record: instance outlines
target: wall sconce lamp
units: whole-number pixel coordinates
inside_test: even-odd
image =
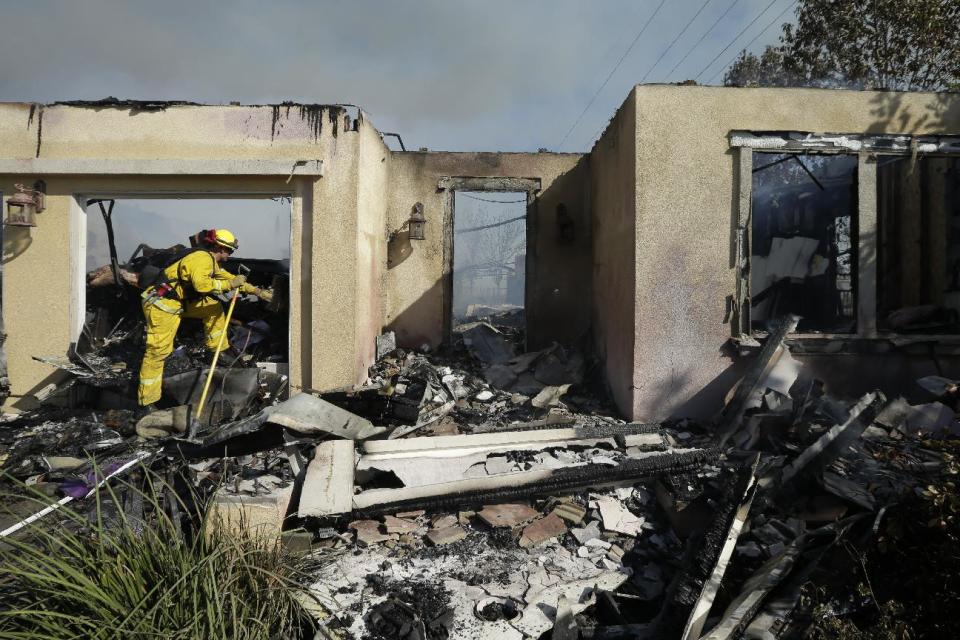
[[[408,221],[409,233],[410,240],[425,240],[425,231],[426,219],[423,210],[423,203],[417,202],[413,207],[412,214]]]
[[[423,210],[423,204],[418,202],[413,206],[410,218],[403,223],[399,228],[389,233],[388,238],[388,242],[393,242],[405,228],[408,232],[408,240],[425,240],[425,231],[426,219]]]
[[[46,185],[42,180],[38,180],[30,189],[21,184],[14,184],[17,191],[8,198],[7,205],[7,214],[4,224],[11,226],[15,226],[36,227],[36,214],[45,210],[45,195]]]

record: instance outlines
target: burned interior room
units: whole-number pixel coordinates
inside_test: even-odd
[[[852,333],[856,331],[857,183],[857,158],[851,155],[832,155],[755,153],[753,175],[751,282],[751,321],[754,329],[764,329],[767,321],[788,314],[796,314],[802,317],[797,330],[801,332]]]
[[[928,334],[960,334],[960,164],[957,157],[889,157],[880,159],[877,164],[878,222],[877,260],[879,305],[878,318],[880,330],[895,333]]]
[[[290,198],[256,199],[98,197],[86,199],[86,279],[83,328],[72,355],[75,360],[90,367],[90,374],[105,373],[97,366],[109,361],[114,374],[111,385],[99,389],[104,398],[92,399],[95,404],[120,404],[126,395],[132,408],[136,407],[128,387],[136,382],[146,331],[142,306],[148,291],[160,281],[164,270],[192,251],[202,250],[202,230],[190,227],[201,219],[208,225],[234,229],[242,244],[222,265],[228,273],[243,273],[250,284],[273,293],[269,304],[249,294],[238,301],[232,311],[225,340],[231,360],[219,377],[210,404],[216,409],[210,419],[215,422],[239,415],[243,408],[229,405],[227,385],[250,384],[246,378],[256,379],[261,369],[285,376],[289,357],[289,332]],[[191,373],[210,356],[202,320],[185,317],[176,333],[175,347],[166,362],[166,374],[181,373],[183,379],[169,384],[164,404],[179,405],[197,393],[203,379]]]

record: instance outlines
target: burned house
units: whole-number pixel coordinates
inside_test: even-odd
[[[228,516],[239,511],[274,534],[304,524],[309,543],[339,552],[337,578],[321,578],[311,589],[344,630],[378,629],[385,637],[445,637],[441,632],[405,635],[413,627],[486,625],[482,637],[640,637],[641,629],[658,637],[765,638],[785,622],[821,559],[852,529],[880,530],[886,506],[926,484],[949,460],[926,445],[926,435],[955,421],[960,321],[960,98],[939,94],[644,85],[635,87],[588,154],[392,151],[363,111],[339,105],[219,105],[117,101],[0,105],[0,183],[6,216],[21,215],[18,192],[33,197],[33,220],[4,225],[3,302],[6,409],[29,413],[70,379],[87,379],[101,410],[122,402],[121,380],[137,363],[91,359],[89,343],[108,344],[118,325],[135,336],[136,302],[117,292],[136,291],[143,268],[177,238],[118,257],[108,219],[118,225],[145,201],[172,210],[184,202],[248,205],[264,236],[283,238],[277,255],[240,256],[261,284],[282,292],[282,306],[247,305],[237,329],[268,336],[247,373],[218,381],[220,411],[199,440],[140,452],[137,459],[176,459],[199,484],[223,458],[254,458],[212,502]],[[129,453],[142,442],[95,417],[73,426]],[[199,366],[164,382],[170,406],[191,404]],[[109,264],[88,264],[94,224],[107,226]],[[183,242],[206,223],[201,206],[181,215]],[[33,450],[8,458],[33,474]],[[415,576],[444,592],[409,592]],[[413,600],[442,603],[436,611],[410,608]],[[85,487],[93,492],[107,480],[94,474]],[[382,599],[357,614],[371,592]],[[464,563],[495,568],[470,574]],[[589,633],[578,615],[592,610]]]
[[[289,368],[292,388],[326,389],[361,382],[374,358],[374,339],[383,329],[394,330],[401,346],[439,345],[450,337],[454,307],[457,193],[518,194],[524,245],[498,277],[504,287],[522,276],[526,337],[531,349],[583,340],[602,361],[605,377],[621,413],[635,419],[711,415],[740,372],[723,347],[728,340],[765,332],[764,320],[780,310],[804,316],[793,342],[828,375],[855,376],[864,391],[950,366],[951,334],[956,334],[956,165],[957,101],[949,95],[640,85],[627,98],[594,148],[587,154],[390,151],[366,114],[340,106],[285,105],[257,106],[127,102],[3,104],[0,170],[5,208],[18,183],[45,182],[45,206],[34,227],[4,226],[4,351],[11,408],[22,408],[57,375],[32,357],[64,353],[79,339],[84,321],[86,231],[93,198],[287,198],[289,209]],[[422,240],[412,238],[407,223],[419,203],[425,221]]]

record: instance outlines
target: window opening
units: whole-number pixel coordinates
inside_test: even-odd
[[[881,157],[877,163],[878,285],[878,328],[882,331],[899,333],[960,334],[960,159],[953,157]]]
[[[751,299],[751,329],[765,330],[768,321],[789,314],[801,315],[798,332],[852,333],[856,331],[857,181],[857,157],[849,155],[753,153],[751,221],[752,246],[750,267]]]
[[[453,327],[481,320],[488,320],[495,325],[515,328],[520,333],[525,326],[524,305],[526,282],[526,232],[527,192],[456,191],[454,196]]]

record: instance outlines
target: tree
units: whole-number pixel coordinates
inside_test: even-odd
[[[836,86],[916,91],[925,90],[960,90],[960,2],[956,0],[801,0],[796,12],[796,24],[784,24],[779,46],[770,46],[759,56],[743,51],[724,76],[724,84],[736,86]]]
[[[794,86],[804,86],[803,80],[795,74],[786,70],[783,50],[779,47],[768,46],[759,57],[744,50],[724,75],[724,84],[728,86],[738,86],[742,87],[753,86],[775,87]]]

